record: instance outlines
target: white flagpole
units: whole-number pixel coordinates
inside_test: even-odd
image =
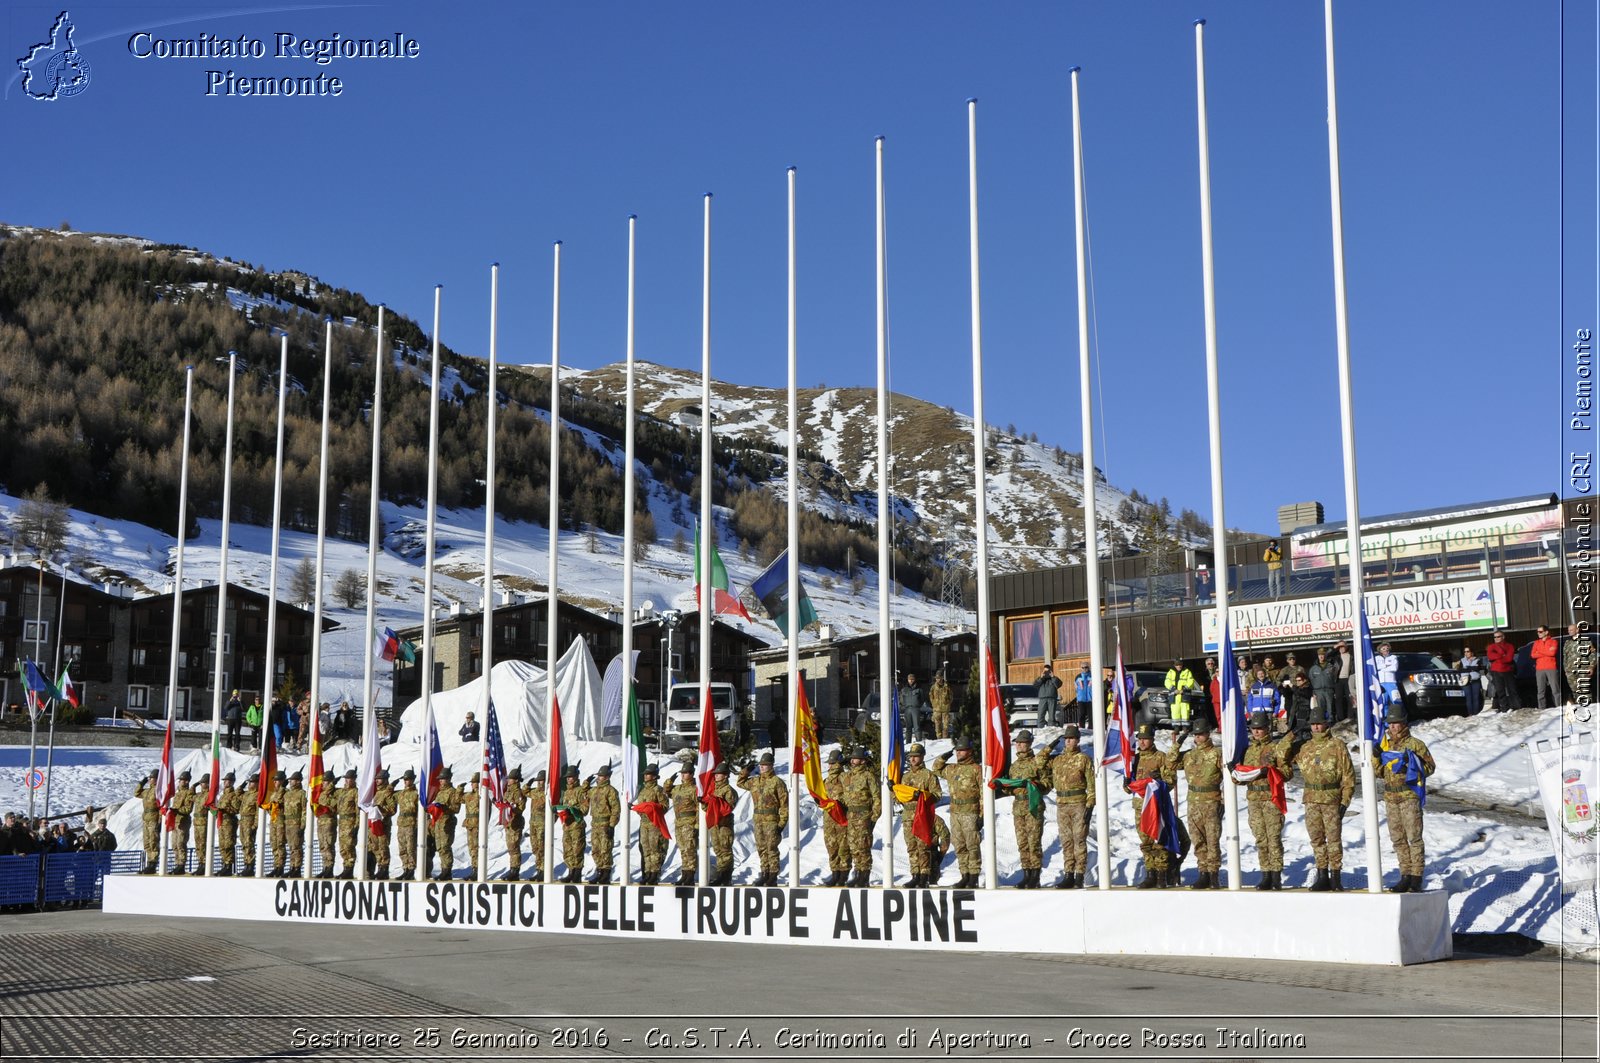
[[[313,748],[320,747],[323,737],[320,730],[322,631],[321,627],[324,613],[324,579],[330,428],[333,323],[330,317],[325,324],[325,360],[319,466],[318,512],[315,568],[316,580],[313,599],[312,656],[308,711],[310,715],[308,726]],[[308,878],[314,854],[311,843],[316,822],[315,807],[308,797],[306,832],[305,867]],[[333,806],[333,794],[325,786],[320,794],[325,805]],[[314,791],[319,781],[311,778],[308,760],[307,791]],[[333,877],[332,866],[325,866],[321,872],[324,877]]]
[[[890,568],[890,537],[893,518],[890,506],[888,476],[888,401],[887,394],[888,358],[886,232],[886,217],[884,174],[884,136],[875,138],[876,365],[877,373],[876,407],[878,592],[880,728],[879,763],[885,770],[879,781],[885,813],[879,825],[883,865],[881,884],[885,889],[894,886],[894,843],[895,805],[887,774],[889,755],[890,714],[898,711],[894,694],[897,683],[894,661],[889,598]]]
[[[702,726],[704,726],[704,705],[710,694],[711,670],[712,622],[715,604],[715,592],[712,586],[712,553],[715,542],[712,501],[714,476],[713,459],[713,430],[711,400],[710,285],[711,193],[704,195],[703,208],[702,329],[701,474],[699,569],[701,576],[699,590],[699,674]],[[697,842],[697,864],[701,882],[709,882],[709,829],[706,819],[706,809],[702,806]],[[719,878],[727,870],[718,867]],[[714,710],[711,725],[716,726]]]
[[[1079,82],[1081,69],[1076,67],[1071,70],[1076,236],[1076,256],[1081,417],[1083,436],[1082,469],[1088,623],[1093,697],[1093,740],[1097,755],[1097,792],[1106,796],[1105,747],[1105,690],[1100,678],[1105,666],[1103,639],[1099,565],[1089,320],[1086,213]],[[1110,848],[1109,797],[1096,802],[1097,885],[1103,890],[1110,888]]]
[[[801,886],[801,859],[799,801],[802,774],[796,753],[798,747],[799,633],[799,545],[797,347],[796,167],[787,170],[788,196],[787,311],[788,405],[787,561],[788,625],[787,648],[788,654],[786,694],[788,705],[790,764],[789,810],[790,836],[790,886]]]
[[[218,748],[223,701],[223,685],[227,680],[225,653],[227,624],[228,554],[231,507],[231,465],[234,429],[235,396],[237,352],[229,351],[229,379],[224,458],[224,468],[216,631],[214,651],[213,690],[212,749]],[[207,845],[203,852],[197,849],[197,858],[202,861],[201,874],[212,877],[212,855],[218,842],[214,810],[201,808],[197,814],[208,822]],[[220,788],[221,779],[211,779],[211,785]],[[211,769],[220,772],[220,762]]]
[[[423,639],[421,665],[421,691],[423,728],[418,775],[419,789],[427,788],[430,797],[435,795],[426,782],[431,735],[427,726],[432,720],[431,702],[434,658],[434,593],[438,459],[438,413],[441,369],[440,360],[440,313],[442,298],[442,285],[436,285],[435,290],[431,356],[428,459],[425,547]],[[427,848],[429,819],[426,807],[418,806],[418,873],[426,877],[433,871]]]
[[[984,885],[993,890],[998,884],[996,856],[994,791],[987,785],[988,772],[986,735],[989,724],[985,704],[990,659],[989,570],[987,541],[986,446],[983,399],[983,379],[980,305],[977,177],[976,98],[967,100],[969,125],[969,244],[971,339],[974,409],[973,420],[975,459],[975,516],[978,654],[980,673],[979,712],[979,745],[981,770],[984,774],[983,798],[984,836]]]
[[[632,805],[641,784],[636,754],[628,750],[627,722],[633,695],[634,540],[635,462],[635,305],[636,215],[629,215],[628,222],[626,336],[625,362],[626,366],[622,620],[621,660],[622,664],[623,748],[625,759],[622,769],[624,788],[622,806],[621,859],[620,882],[625,885],[631,882],[633,819]]]
[[[558,615],[558,557],[560,502],[559,447],[560,425],[559,377],[560,373],[560,323],[561,241],[555,241],[553,250],[552,330],[551,339],[549,488],[548,515],[547,615],[546,728],[547,739],[551,744],[563,740],[554,727],[554,711],[557,695],[556,687]],[[554,838],[558,818],[548,809],[540,870],[544,881],[553,882]],[[546,778],[546,796],[557,794],[561,786],[561,779]]]
[[[1335,71],[1332,0],[1325,0],[1325,35],[1331,206],[1334,265],[1334,286],[1341,421],[1352,618],[1352,652],[1364,652],[1360,637],[1360,622],[1364,593],[1360,517],[1353,412],[1353,386],[1349,347]],[[1380,738],[1370,733],[1364,698],[1359,701],[1358,728],[1361,745],[1360,765],[1369,893],[1381,892],[1383,871],[1379,844],[1375,778],[1371,760],[1373,744]],[[1364,662],[1357,662],[1357,668],[1364,668]]]
[[[187,523],[187,503],[190,433],[192,418],[192,399],[194,366],[186,366],[184,430],[182,440],[180,475],[180,485],[173,587],[171,648],[169,658],[169,679],[167,691],[167,726],[170,732],[177,708],[178,672],[182,611],[183,568]],[[169,834],[165,827],[164,809],[159,826],[158,874],[165,876],[168,872],[168,852]],[[186,864],[187,854],[177,854]]]
[[[485,521],[485,558],[482,600],[483,626],[482,630],[483,686],[480,715],[483,728],[487,729],[492,698],[494,579],[495,486],[496,476],[497,375],[498,263],[491,265],[491,303],[486,424]],[[469,842],[477,849],[477,881],[486,881],[488,876],[488,847],[491,818],[498,819],[498,814],[484,803],[484,780],[481,775],[478,789],[479,813],[478,836]]]
[[[1229,613],[1229,572],[1224,506],[1219,367],[1216,318],[1208,121],[1204,53],[1204,19],[1195,21],[1195,30],[1202,262],[1208,399],[1209,443],[1216,585],[1216,607],[1218,619],[1218,654],[1222,651]],[[1237,790],[1230,771],[1223,770],[1224,827],[1223,834],[1227,847],[1228,889],[1241,889],[1240,841]],[[1224,706],[1213,706],[1219,730],[1231,726],[1224,718]],[[1234,668],[1233,660],[1220,660],[1218,669]],[[1242,706],[1235,706],[1233,711],[1242,711]]]
[[[369,505],[369,543],[367,573],[366,632],[368,640],[375,638],[377,563],[381,537],[380,487],[382,408],[382,379],[388,356],[385,340],[385,305],[378,306],[378,320],[374,376],[374,387],[370,424],[372,446]],[[380,816],[376,804],[377,769],[382,766],[377,721],[375,678],[375,660],[369,640],[365,655],[363,690],[363,707],[362,772],[358,781],[363,811],[363,820]],[[368,878],[368,828],[363,821],[357,829],[357,876],[364,880]],[[382,844],[388,846],[392,839],[385,833]]]
[[[288,370],[288,336],[281,337],[276,448],[274,471],[274,494],[267,611],[267,628],[264,705],[264,714],[261,741],[258,745],[258,756],[264,753],[267,742],[273,742],[272,715],[276,677],[276,624],[283,482],[283,466],[285,443],[285,417]],[[258,808],[257,866],[264,872],[266,867],[265,859],[272,818],[270,814],[263,819]],[[273,789],[274,780],[267,780],[268,793]]]

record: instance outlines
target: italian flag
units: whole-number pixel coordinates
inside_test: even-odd
[[[57,688],[61,697],[68,702],[75,708],[80,708],[82,703],[81,698],[81,689],[71,680],[69,669],[64,669],[57,683]]]
[[[710,585],[713,591],[712,615],[726,613],[739,616],[748,621],[752,619],[740,600],[731,593],[728,573],[717,549],[714,537],[710,545],[710,564],[711,574]],[[697,525],[695,545],[695,593],[697,601],[704,605],[701,595],[702,577],[701,573],[702,555],[700,530]]]
[[[204,807],[208,809],[213,808],[217,796],[219,792],[221,774],[220,769],[220,731],[214,729],[211,753],[211,763],[208,792],[204,802]]]
[[[623,801],[631,803],[639,791],[646,762],[646,751],[638,702],[632,678],[628,677],[626,681],[626,702],[621,769],[623,786]]]

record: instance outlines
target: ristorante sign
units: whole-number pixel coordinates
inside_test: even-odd
[[[1484,630],[1509,626],[1503,578],[1448,583],[1393,586],[1367,592],[1363,597],[1372,636],[1418,635]],[[1229,605],[1230,623],[1234,644],[1241,650],[1276,645],[1316,643],[1354,637],[1353,611],[1348,593],[1282,601]],[[1210,608],[1202,613],[1202,638],[1205,651],[1216,651],[1219,641],[1218,610]]]

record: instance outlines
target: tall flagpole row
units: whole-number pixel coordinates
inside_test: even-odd
[[[634,821],[632,805],[638,796],[637,789],[643,783],[642,774],[635,778],[632,753],[628,752],[627,722],[635,702],[633,661],[635,504],[635,314],[636,215],[628,217],[627,284],[625,343],[626,384],[624,442],[624,499],[621,673],[624,728],[623,754],[630,758],[630,765],[621,773],[624,780],[634,779],[635,788],[624,794],[621,803],[621,863],[620,880],[624,885],[631,881]]]
[[[489,714],[492,705],[494,588],[496,467],[496,434],[498,403],[497,369],[499,264],[491,265],[490,328],[486,420],[484,569],[482,599],[482,667],[483,689],[480,705],[480,727],[483,731],[484,750],[488,739]],[[488,874],[488,854],[490,825],[498,820],[498,813],[485,802],[485,780],[481,775],[476,795],[479,802],[478,835],[468,841],[476,851],[477,881],[486,881]],[[485,759],[480,750],[479,763]]]
[[[879,782],[884,813],[879,823],[882,866],[879,884],[886,888],[893,885],[895,804],[887,772],[890,757],[896,753],[890,748],[891,714],[899,712],[895,695],[897,685],[890,618],[890,537],[893,523],[888,478],[888,351],[886,213],[884,170],[884,136],[875,139],[875,190],[876,392],[876,440],[878,584],[878,657],[880,725],[878,763],[886,769]]]
[[[986,439],[983,397],[983,378],[980,305],[977,183],[976,98],[968,100],[969,165],[969,252],[974,452],[978,662],[980,670],[980,735],[986,733],[988,725],[984,708],[992,658],[989,613],[986,471]],[[994,889],[998,881],[995,830],[995,794],[986,782],[992,767],[988,762],[987,742],[979,741],[980,762],[985,781],[983,788],[984,851],[983,856],[985,888]]]
[[[703,202],[702,343],[701,451],[699,565],[701,575],[699,590],[699,690],[702,707],[710,697],[711,672],[712,622],[715,605],[712,559],[716,536],[713,520],[713,420],[712,413],[710,316],[711,238],[711,194],[707,193]],[[706,818],[706,808],[702,805],[697,840],[697,865],[701,882],[709,882],[709,830]],[[714,711],[711,726],[716,727]]]
[[[382,381],[388,358],[385,336],[386,307],[380,304],[378,311],[373,397],[370,418],[371,454],[369,496],[369,541],[366,586],[365,629],[369,640],[374,639],[376,631],[376,603],[377,563],[381,540],[381,503]],[[377,740],[376,715],[376,659],[369,643],[364,662],[362,710],[363,714],[363,743]],[[357,876],[365,880],[368,876],[368,851],[369,831],[364,821],[357,828]],[[388,847],[393,839],[385,832],[381,844]],[[367,784],[364,777],[361,781],[364,793]],[[363,763],[369,752],[363,748]]]
[[[1204,53],[1204,19],[1195,22],[1196,69],[1203,294],[1205,327],[1209,444],[1214,543],[1213,563],[1216,567],[1216,607],[1218,619],[1218,675],[1236,665],[1222,653],[1229,617],[1229,575],[1227,526],[1224,511],[1219,362],[1216,316],[1209,141]],[[1241,871],[1238,791],[1230,771],[1222,772],[1224,826],[1229,890],[1241,889]],[[1224,713],[1243,712],[1243,705],[1226,706],[1213,706],[1220,732],[1232,725]]]
[[[421,743],[417,784],[420,789],[425,786],[429,767],[429,745],[431,737],[425,725],[433,720],[431,702],[435,653],[434,638],[434,598],[439,427],[438,415],[441,372],[440,315],[442,299],[442,285],[435,285],[431,355],[429,407],[429,430],[425,546],[423,638],[420,669],[420,691],[424,728],[420,738]],[[427,847],[429,818],[426,807],[419,805],[417,819],[417,852],[420,868],[432,869]],[[427,796],[434,796],[430,785]]]
[[[1082,430],[1082,489],[1084,514],[1087,605],[1093,699],[1093,742],[1095,750],[1097,792],[1105,796],[1096,802],[1095,816],[1097,885],[1103,890],[1110,889],[1110,855],[1109,794],[1106,776],[1106,689],[1100,677],[1104,674],[1103,616],[1101,606],[1094,437],[1088,287],[1086,200],[1080,101],[1080,67],[1071,70],[1074,170],[1080,407]]]
[[[319,467],[318,513],[314,568],[316,580],[313,598],[312,654],[307,725],[313,748],[318,748],[324,739],[320,729],[322,644],[322,623],[324,612],[327,501],[329,473],[331,384],[333,356],[333,323],[330,317],[325,324],[324,378]],[[309,874],[313,857],[312,840],[316,818],[316,802],[308,798],[306,821],[305,871]],[[318,793],[324,805],[332,806],[335,797],[327,786],[318,792],[319,780],[310,777],[311,770],[308,766],[307,791]],[[331,867],[325,865],[321,874],[332,877]]]
[[[288,338],[286,333],[281,339],[280,355],[272,526],[268,584],[266,656],[263,702],[264,713],[258,754],[264,754],[267,742],[276,742],[273,726],[273,709],[277,669],[276,665],[277,617],[282,503],[288,368]],[[284,815],[280,806],[263,819],[258,808],[258,867],[266,868],[266,851],[272,820]],[[275,780],[266,780],[265,787],[269,795],[275,788]]]
[[[212,736],[212,750],[219,748],[224,683],[226,679],[228,559],[231,507],[231,472],[234,424],[237,360],[237,352],[230,351],[228,356],[229,376],[225,438],[222,513],[220,532],[217,614],[214,648]],[[201,874],[209,878],[213,874],[211,855],[218,842],[214,809],[202,808],[196,810],[196,819],[208,823],[211,828],[207,833],[208,845],[203,851],[197,848],[197,856],[202,862]],[[211,786],[220,790],[220,779],[210,779]],[[220,772],[220,757],[210,770]]]
[[[799,668],[799,551],[797,346],[796,167],[787,169],[788,210],[787,229],[787,357],[788,379],[787,404],[788,427],[787,512],[787,649],[786,696],[788,705],[790,765],[789,807],[790,843],[789,882],[795,888],[801,884],[801,858],[799,800],[802,778],[798,755],[799,735],[798,693],[801,680]]]
[[[193,365],[185,367],[185,407],[181,454],[172,609],[172,628],[169,661],[169,679],[167,689],[167,730],[170,735],[176,713],[178,690],[184,556],[187,534],[187,504],[194,370]],[[165,876],[168,872],[168,853],[169,833],[165,828],[164,814],[159,829],[158,874]],[[187,861],[185,854],[177,854],[181,861]]]
[[[1325,0],[1325,33],[1331,211],[1334,266],[1334,289],[1341,424],[1341,439],[1345,478],[1345,501],[1349,556],[1349,575],[1352,624],[1351,650],[1358,655],[1367,651],[1360,636],[1364,590],[1359,499],[1353,413],[1353,387],[1349,343],[1342,212],[1332,0]],[[1376,784],[1372,763],[1372,747],[1381,737],[1371,734],[1366,703],[1372,695],[1361,681],[1358,704],[1358,730],[1361,746],[1360,767],[1369,892],[1381,891],[1382,873],[1376,802]],[[1364,677],[1365,661],[1358,661],[1352,673]]]
[[[546,736],[549,743],[563,742],[556,726],[559,599],[558,563],[560,501],[560,406],[561,242],[557,240],[553,246],[552,315],[550,388],[548,536],[547,585]],[[554,882],[554,836],[559,817],[551,810],[547,810],[540,869],[544,882]],[[562,779],[546,778],[547,802],[561,790]]]

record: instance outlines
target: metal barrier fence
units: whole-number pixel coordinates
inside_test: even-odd
[[[106,875],[114,873],[133,874],[143,869],[143,853],[134,849],[111,852],[50,853],[0,857],[0,906],[37,907],[48,904],[67,904],[98,903],[103,899],[103,886]]]
[[[33,905],[38,904],[40,856],[36,855],[0,857],[0,906]]]

